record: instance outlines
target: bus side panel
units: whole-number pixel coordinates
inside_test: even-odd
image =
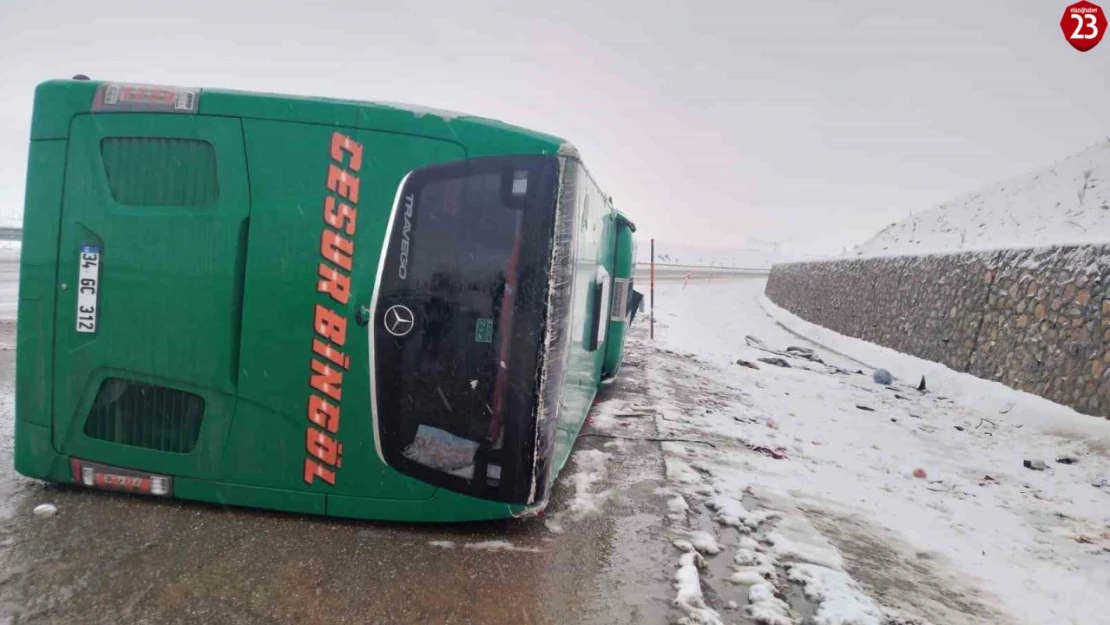
[[[386,468],[376,453],[370,399],[369,326],[359,321],[362,308],[371,305],[385,231],[399,185],[407,172],[426,164],[464,158],[466,152],[457,144],[419,137],[323,125],[248,119],[244,122],[253,206],[246,272],[239,377],[239,404],[223,459],[223,481],[241,484],[383,500],[427,500],[437,489]]]
[[[48,478],[56,455],[51,440],[51,427],[55,290],[57,267],[57,245],[65,170],[66,140],[51,140],[30,142],[20,262],[20,275],[16,342],[15,443],[14,458],[16,470],[26,476]]]
[[[388,500],[332,495],[327,496],[327,516],[360,519],[370,518],[387,521],[455,522],[481,521],[507,518],[517,513],[521,506],[478,499],[443,489],[438,489],[431,500]]]
[[[578,194],[578,228],[574,266],[574,279],[572,307],[571,341],[564,401],[559,417],[556,441],[556,474],[561,471],[569,456],[598,390],[601,370],[605,352],[603,348],[591,349],[589,343],[593,327],[598,322],[595,314],[599,267],[603,267],[608,225],[611,220],[607,218],[608,208],[604,198],[581,164],[576,161],[567,161],[576,165]]]

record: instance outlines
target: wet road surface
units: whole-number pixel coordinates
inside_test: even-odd
[[[612,457],[604,487],[615,490],[601,515],[579,520],[561,520],[562,534],[550,530],[542,519],[448,526],[357,522],[156,499],[48,485],[16,475],[12,466],[14,323],[0,322],[0,624],[167,624],[186,623],[287,624],[407,623],[478,624],[618,624],[665,623],[669,618],[673,553],[663,525],[665,503],[654,490],[662,484],[663,464],[656,444],[630,442]],[[574,492],[575,457],[583,449],[603,446],[605,438],[582,438],[557,486],[547,516],[558,515]],[[40,503],[55,503],[58,516],[39,519],[31,511]],[[632,382],[618,383],[601,397],[637,394]],[[514,550],[480,548],[486,541],[509,541]],[[453,548],[431,544],[451,540]]]

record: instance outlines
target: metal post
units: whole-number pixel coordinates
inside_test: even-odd
[[[654,262],[655,258],[654,249],[654,239],[652,237],[650,247],[651,262],[650,267],[650,305],[649,316],[650,322],[649,326],[650,338],[654,339]]]

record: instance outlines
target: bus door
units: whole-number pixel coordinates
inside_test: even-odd
[[[212,470],[222,450],[214,447],[234,412],[244,265],[250,204],[241,124],[238,119],[184,114],[108,113],[75,117],[69,138],[59,246],[54,351],[54,446],[60,453],[81,459],[187,476],[201,476]]]
[[[635,292],[633,287],[635,243],[633,236],[635,225],[623,215],[616,213],[612,254],[613,282],[611,310],[605,322],[609,324],[611,340],[605,345],[606,354],[602,375],[602,383],[610,383],[615,380],[623,360],[626,334],[638,302],[633,302]]]

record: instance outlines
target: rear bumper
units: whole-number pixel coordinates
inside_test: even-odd
[[[344,518],[372,520],[444,523],[505,519],[525,515],[528,508],[472,499],[441,489],[429,500],[389,500],[332,495],[252,486],[207,480],[173,477],[173,498],[222,505]],[[23,476],[54,483],[75,484],[69,458],[55,452],[51,446],[49,428],[16,421],[15,469]]]

